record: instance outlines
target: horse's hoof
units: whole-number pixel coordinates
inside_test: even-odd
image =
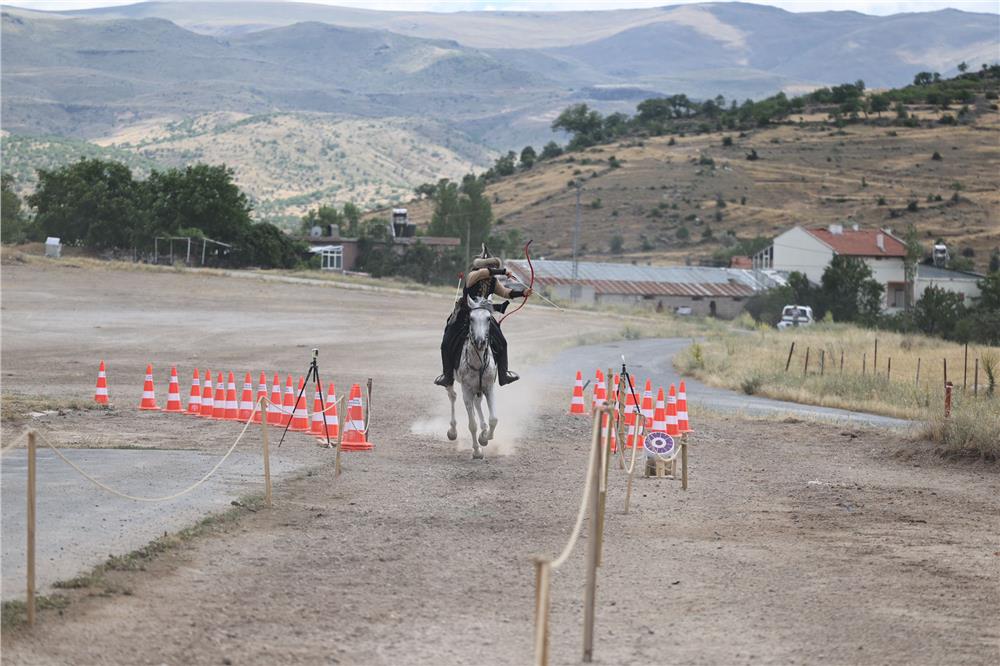
[[[447,436],[450,441],[455,441],[457,438],[457,432],[455,429],[451,429],[447,431]]]
[[[486,446],[489,441],[488,433],[486,431],[482,431],[478,437],[478,441],[481,446]]]
[[[472,456],[474,460],[477,459],[482,459],[484,458],[484,454],[482,452],[478,451],[474,451]]]

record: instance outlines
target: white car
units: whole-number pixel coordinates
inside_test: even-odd
[[[792,305],[787,305],[783,308],[781,319],[777,324],[777,328],[781,330],[793,327],[806,326],[813,325],[815,322],[812,308],[810,306]]]

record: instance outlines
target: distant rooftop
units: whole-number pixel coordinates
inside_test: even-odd
[[[894,257],[905,257],[906,251],[904,243],[885,231],[844,228],[838,225],[831,225],[835,230],[828,228],[821,228],[805,229],[805,231],[830,247],[839,255],[869,257],[887,256]],[[881,247],[879,243],[879,236],[883,237]]]
[[[681,296],[727,296],[746,297],[758,290],[774,287],[784,282],[782,276],[774,271],[757,271],[742,269],[690,266],[649,266],[617,263],[579,262],[578,267],[578,284],[589,286],[598,293],[618,294]],[[535,260],[534,265],[536,286],[573,285],[573,265],[571,261]],[[530,277],[530,270],[525,260],[511,260],[506,263],[515,275],[525,283]]]
[[[928,264],[918,264],[917,269],[917,277],[927,279],[974,279],[978,280],[984,278],[984,275],[972,272],[954,270],[943,268]]]

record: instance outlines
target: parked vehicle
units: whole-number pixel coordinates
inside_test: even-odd
[[[812,308],[810,306],[792,305],[787,305],[783,308],[781,319],[776,326],[780,330],[793,327],[806,326],[813,325],[815,322]]]

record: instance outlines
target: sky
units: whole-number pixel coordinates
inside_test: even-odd
[[[635,7],[654,7],[699,2],[704,0],[306,0],[314,3],[385,10],[430,11],[441,12],[475,10],[531,10],[538,11],[615,9]],[[796,12],[838,10],[852,10],[875,15],[883,15],[904,12],[931,11],[946,8],[953,8],[967,11],[1000,13],[1000,0],[756,0],[758,4],[765,4]],[[2,3],[33,9],[52,10],[79,9],[115,5],[134,4],[135,0],[16,0]]]

